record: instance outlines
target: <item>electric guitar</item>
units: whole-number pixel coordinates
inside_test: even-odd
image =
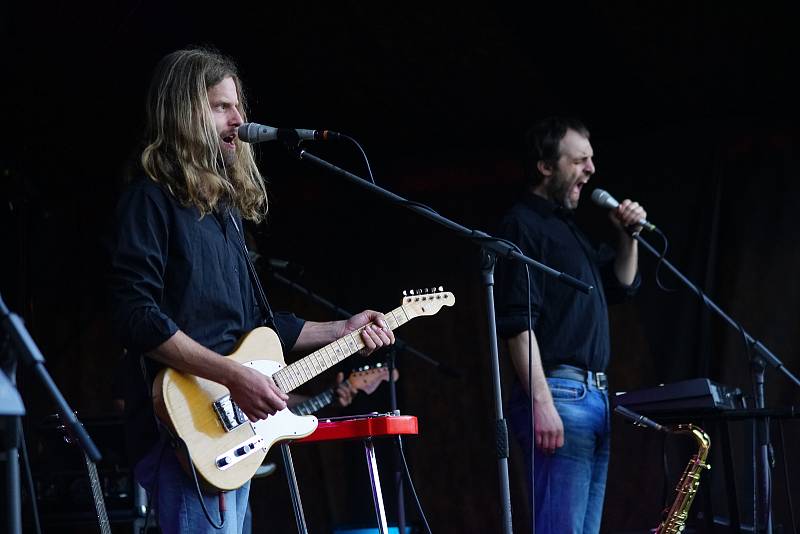
[[[85,450],[80,447],[87,470],[90,485],[101,534],[111,534],[111,529],[106,509],[102,488],[95,463],[90,459]],[[58,426],[58,430],[62,432],[63,438],[66,443],[73,445],[76,441],[71,435],[67,427],[59,422]],[[60,416],[56,413],[53,417],[56,421],[60,421]]]
[[[153,385],[154,412],[186,445],[189,457],[180,458],[187,470],[193,467],[205,485],[225,491],[236,489],[248,481],[260,466],[269,448],[277,442],[305,437],[313,433],[317,426],[317,418],[312,415],[297,416],[287,408],[262,420],[250,421],[230,398],[229,389],[215,382],[168,368],[159,373]],[[280,390],[288,393],[363,348],[361,328],[289,365],[285,364],[278,335],[268,327],[259,327],[244,336],[229,358],[271,377]],[[451,292],[438,291],[433,293],[407,295],[399,307],[385,315],[387,325],[393,330],[416,317],[434,315],[444,307],[454,305],[455,297]]]
[[[375,367],[352,372],[344,382],[352,390],[365,392],[368,394],[372,394],[383,381],[388,381],[389,377],[389,369],[386,367]],[[335,395],[335,388],[330,388],[290,408],[291,411],[297,415],[309,415],[331,404]],[[395,368],[392,375],[395,382],[398,379],[399,373]]]

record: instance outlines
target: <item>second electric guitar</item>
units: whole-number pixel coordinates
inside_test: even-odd
[[[308,436],[317,428],[317,418],[311,415],[299,416],[286,409],[259,421],[251,422],[231,399],[227,388],[215,382],[168,368],[159,373],[153,386],[154,408],[159,418],[172,428],[188,449],[189,458],[199,476],[205,484],[221,490],[237,489],[251,478],[261,464],[269,448],[276,442]],[[359,329],[289,365],[285,364],[279,340],[275,332],[267,327],[260,327],[252,331],[243,338],[234,352],[228,356],[271,377],[282,391],[289,392],[353,354],[365,346]],[[401,306],[385,315],[387,324],[393,330],[416,317],[434,315],[443,307],[454,305],[454,295],[448,291],[405,297]]]

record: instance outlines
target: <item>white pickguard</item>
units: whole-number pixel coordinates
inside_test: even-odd
[[[263,438],[267,447],[280,440],[304,437],[314,432],[319,424],[315,416],[300,416],[296,415],[286,408],[262,420],[250,423],[255,433]],[[257,370],[265,375],[270,376],[283,367],[281,363],[270,360],[254,360],[243,364]]]

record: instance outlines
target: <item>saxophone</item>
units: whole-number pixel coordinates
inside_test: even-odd
[[[677,534],[684,530],[690,507],[697,492],[701,472],[705,469],[710,469],[710,465],[706,464],[706,460],[710,446],[710,437],[700,428],[690,424],[681,424],[670,428],[671,432],[682,434],[692,434],[699,447],[697,454],[691,458],[676,488],[676,497],[670,508],[664,510],[664,519],[655,530],[655,534]]]

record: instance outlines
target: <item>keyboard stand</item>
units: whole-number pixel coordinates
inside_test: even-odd
[[[388,534],[388,527],[373,441],[377,437],[384,437],[401,435],[418,434],[418,424],[416,416],[384,415],[371,415],[352,418],[335,419],[333,418],[320,421],[317,430],[309,436],[296,440],[295,443],[305,443],[344,440],[362,440],[369,474],[378,527],[380,534]],[[296,498],[292,495],[299,531],[304,534],[307,530],[301,530],[302,507],[298,493]],[[302,526],[305,529],[305,522],[303,517]],[[288,445],[281,445],[288,450]],[[291,466],[290,460],[285,465]],[[294,483],[296,491],[296,479]],[[292,485],[290,481],[290,492]]]

